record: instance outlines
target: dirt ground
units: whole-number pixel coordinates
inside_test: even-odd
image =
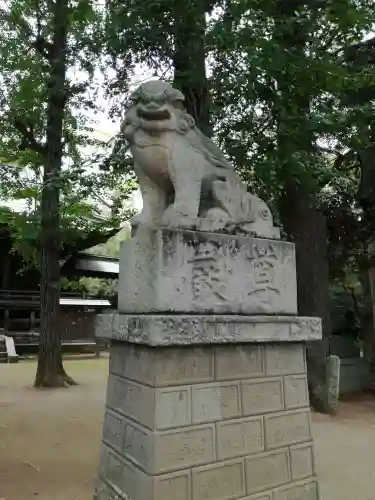
[[[106,378],[108,367],[107,359],[71,361],[66,362],[67,372],[79,382],[79,386],[67,389],[36,391],[31,387],[36,369],[35,363],[22,361],[17,365],[0,365],[0,500],[91,500],[99,453],[99,447],[104,406]],[[315,440],[317,465],[322,491],[322,500],[375,500],[375,398],[368,395],[361,395],[342,403],[337,417],[313,415],[313,428]]]

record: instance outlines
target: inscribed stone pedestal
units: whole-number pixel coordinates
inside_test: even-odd
[[[178,313],[249,314],[297,314],[295,258],[294,244],[282,241],[194,231],[168,229],[152,229],[140,227],[132,239],[123,243],[120,258],[119,298],[118,302],[120,312],[129,313],[170,312]]]

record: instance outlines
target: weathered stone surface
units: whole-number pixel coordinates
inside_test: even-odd
[[[245,465],[247,492],[248,494],[255,493],[259,491],[266,490],[276,486],[281,485],[290,481],[290,471],[288,453],[287,449],[286,449],[255,455],[245,459]]]
[[[309,398],[307,380],[307,375],[297,375],[293,376],[288,376],[284,378],[284,389],[286,409],[290,409],[302,407],[305,407],[309,405]]]
[[[339,356],[332,355],[328,357],[326,369],[326,377],[328,408],[334,413],[337,409],[339,404],[340,382],[340,366],[341,362]]]
[[[223,463],[194,468],[192,470],[192,500],[228,500],[243,497],[246,493],[244,467],[243,460],[231,460]]]
[[[124,377],[139,383],[155,387],[177,386],[192,383],[200,383],[209,382],[214,380],[214,357],[212,348],[200,347],[168,347],[168,349],[137,345],[132,345],[131,343],[115,342],[111,345],[110,364],[110,373]]]
[[[159,475],[153,478],[154,485],[153,500],[191,500],[191,474],[189,469],[185,471]]]
[[[264,450],[264,443],[263,422],[261,417],[244,418],[217,423],[217,447],[218,459],[228,459],[260,452]]]
[[[121,452],[122,455],[129,460],[136,463],[143,471],[151,473],[153,472],[155,466],[154,462],[155,452],[155,441],[153,433],[149,430],[125,418],[123,429],[123,436]]]
[[[299,443],[310,440],[311,438],[310,414],[309,409],[305,410],[300,410],[284,412],[277,414],[269,414],[264,417],[266,442],[266,445],[268,449],[276,448],[292,444]]]
[[[190,387],[186,386],[181,386],[171,389],[166,388],[160,389],[156,389],[130,381],[114,375],[110,375],[108,380],[107,391],[107,407],[117,412],[138,422],[149,429],[165,429],[175,427],[183,426],[191,424],[190,395]]]
[[[141,227],[131,239],[124,242],[121,250],[118,301],[119,311],[127,314],[156,312],[234,314],[297,314],[297,302],[294,245],[286,242],[196,231],[184,231],[163,229],[155,230]]]
[[[206,227],[214,231],[225,230],[244,233],[254,233],[267,237],[278,238],[280,234],[279,229],[273,227],[272,215],[267,205],[255,195],[248,193],[245,186],[219,148],[196,127],[194,119],[183,107],[184,95],[169,83],[159,80],[153,80],[141,84],[130,96],[131,104],[127,110],[124,122],[121,127],[123,137],[128,140],[133,158],[134,169],[138,179],[143,201],[143,211],[131,221],[133,225],[143,224],[153,226],[162,224],[171,227]]]
[[[116,450],[122,456],[139,467],[144,472],[150,474],[158,474],[164,472],[170,472],[196,465],[215,462],[216,458],[216,442],[214,425],[210,424],[184,427],[165,431],[152,431],[122,416],[118,416],[110,411],[106,411],[103,437],[103,442]]]
[[[240,500],[272,500],[272,493],[271,491],[269,492],[263,492],[260,494],[252,495],[242,499]]]
[[[247,344],[249,345],[228,345],[218,346],[214,348],[215,364],[215,380],[229,380],[263,376],[264,374],[263,348],[259,345]]]
[[[239,383],[227,383],[223,382],[212,384],[201,384],[192,388],[192,417],[193,423],[200,423],[226,419],[241,415],[241,400]]]
[[[116,492],[105,483],[101,480],[99,480],[96,487],[94,494],[93,500],[123,500],[124,498],[123,496],[119,496]]]
[[[266,375],[271,376],[297,374],[302,374],[306,372],[305,350],[303,345],[301,343],[290,345],[280,344],[267,345],[265,353]]]
[[[156,354],[156,359],[154,359],[155,386],[169,386],[190,383],[202,383],[212,381],[214,377],[213,366],[213,354],[211,350],[203,349],[199,347],[189,349],[187,353],[185,348],[175,348],[164,350],[159,350]]]
[[[318,500],[306,383],[305,351],[301,342],[283,343],[192,346],[155,347],[115,341],[111,347],[110,374],[104,423],[99,485],[103,492],[98,500],[131,498],[137,500],[208,500],[214,497],[230,500]]]
[[[123,494],[119,499],[132,498],[132,500],[143,500],[147,498],[152,498],[152,479],[135,465],[122,457],[106,446],[102,445],[100,467],[99,472],[99,476],[102,481]],[[108,500],[104,495],[98,497],[98,500]],[[109,487],[103,487],[104,492],[110,491]],[[117,497],[113,496],[114,500],[117,500]]]
[[[118,414],[108,410],[105,413],[103,427],[103,441],[111,446],[117,450],[121,450],[123,441],[123,434],[125,418]]]
[[[110,375],[108,380],[107,389],[107,406],[112,409],[143,424],[145,427],[153,428],[154,421],[153,417],[154,407],[154,393],[151,387],[138,384],[129,380],[126,380],[115,375]]]
[[[125,500],[127,497],[135,500],[166,500],[191,500],[191,483],[190,470],[182,471],[154,476],[150,476],[141,470],[134,464],[113,452],[114,451],[102,445],[101,456],[101,464],[99,470],[99,475],[100,479],[97,485],[94,500]]]
[[[216,445],[214,425],[203,425],[201,426],[188,427],[173,431],[168,431],[158,434],[154,437],[155,441],[155,446],[154,451],[155,455],[153,467],[149,472],[156,473],[178,470],[182,468],[186,468],[200,464],[211,463],[216,460]]]
[[[265,378],[267,379],[245,380],[241,381],[242,402],[243,414],[248,415],[266,413],[274,411],[279,411],[284,408],[284,404],[282,382],[282,378]]]
[[[315,473],[315,463],[313,445],[312,443],[308,443],[310,444],[297,445],[290,448],[291,462],[291,471],[293,480],[298,480],[313,476]]]
[[[190,399],[192,398],[190,394],[191,390],[190,386],[182,386],[166,389],[155,389],[155,418],[154,425],[156,429],[166,429],[176,427],[182,427],[192,424]]]
[[[296,342],[321,339],[321,321],[317,318],[306,318],[295,316],[258,316],[214,315],[157,315],[149,314],[130,315],[114,313],[97,315],[96,330],[98,336],[116,341],[155,346],[204,344],[243,343]],[[302,344],[297,344],[289,348],[281,346],[268,349],[266,358],[268,370],[267,375],[273,375],[303,373],[307,369],[300,363],[304,360]],[[289,371],[288,366],[291,361],[293,365],[293,371]]]
[[[273,498],[275,500],[319,500],[319,493],[318,484],[316,480],[310,480],[305,482],[300,483],[296,483],[280,488],[274,491]]]
[[[263,492],[260,494],[252,495],[242,499],[240,500],[272,500],[272,493],[271,491],[269,492]]]

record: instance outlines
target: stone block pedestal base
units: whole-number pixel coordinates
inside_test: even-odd
[[[319,500],[318,485],[316,480],[306,373],[305,349],[302,342],[273,342],[194,346],[163,346],[155,347],[113,341],[110,357],[110,370],[96,500],[256,500]]]

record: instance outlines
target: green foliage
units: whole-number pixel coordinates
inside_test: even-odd
[[[367,0],[355,1],[338,1],[318,3],[294,2],[295,7],[287,10],[287,2],[239,0],[228,2],[216,20],[212,21],[210,43],[213,71],[211,83],[218,119],[216,130],[219,139],[247,181],[258,186],[264,196],[277,195],[289,177],[309,184],[311,190],[317,194],[337,176],[327,151],[334,155],[355,140],[354,130],[369,119],[368,110],[342,106],[342,99],[348,92],[359,90],[365,81],[373,77],[368,69],[354,74],[343,58],[343,49],[359,41],[375,23],[374,7]]]
[[[43,171],[46,159],[47,121],[47,111],[50,95],[53,30],[52,16],[55,2],[48,0],[11,0],[0,7],[0,18],[2,29],[0,40],[0,160],[2,177],[0,184],[0,205],[19,202],[23,208],[16,210],[0,209],[0,222],[9,225],[14,238],[14,249],[22,254],[26,261],[36,262],[38,258],[40,231],[40,207],[43,188]],[[95,115],[101,111],[102,80],[99,69],[103,51],[103,9],[97,2],[89,0],[68,0],[68,28],[66,58],[67,70],[61,96],[64,113],[62,134],[63,154],[61,173],[55,180],[60,190],[60,204],[61,244],[72,243],[83,234],[98,230],[106,234],[127,220],[131,212],[124,204],[135,186],[124,169],[114,169],[110,155],[113,143],[98,138],[94,128],[98,125]],[[110,213],[103,216],[103,209]]]
[[[110,299],[116,296],[117,292],[117,280],[109,279],[104,279],[84,277],[79,280],[79,286],[83,288],[85,293],[91,297],[106,298]]]
[[[215,136],[249,185],[271,202],[279,197],[287,179],[294,179],[307,184],[317,196],[326,184],[340,183],[345,174],[335,169],[333,160],[340,151],[366,140],[364,132],[373,113],[372,105],[350,106],[346,96],[357,94],[364,84],[373,85],[374,74],[370,67],[355,71],[345,58],[347,48],[361,40],[375,25],[375,12],[370,0],[333,0],[329,3],[277,0],[220,0],[203,2],[207,14],[211,14],[206,27],[206,45],[207,61],[210,71],[210,88],[212,99],[211,117],[215,125]],[[148,0],[144,2],[111,0],[106,19],[107,49],[117,76],[111,80],[109,91],[114,95],[125,92],[123,75],[136,63],[145,64],[161,77],[172,73],[176,46],[176,34],[180,19],[193,14],[197,2],[193,0],[186,2]]]

